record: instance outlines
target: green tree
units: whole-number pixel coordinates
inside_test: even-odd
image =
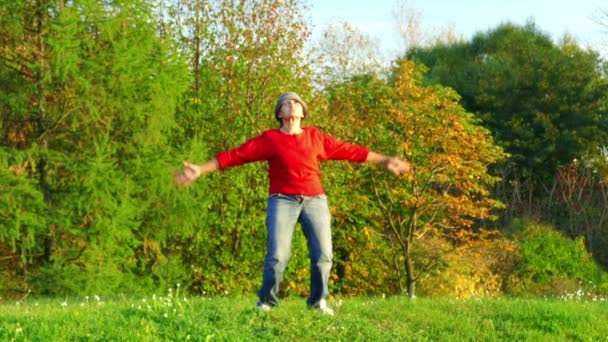
[[[3,2],[0,10],[10,23],[2,34],[2,40],[11,43],[3,46],[1,59],[4,71],[12,74],[12,82],[2,91],[3,126],[8,128],[2,147],[13,175],[32,187],[29,193],[41,193],[46,207],[34,227],[40,227],[28,263],[34,266],[24,275],[39,292],[55,293],[93,291],[104,294],[119,288],[137,290],[142,281],[136,281],[141,271],[138,249],[147,233],[144,219],[155,203],[147,195],[148,178],[141,183],[144,174],[156,172],[162,164],[150,164],[142,157],[153,155],[172,160],[165,148],[166,136],[173,125],[172,114],[178,99],[185,88],[185,70],[170,41],[158,36],[150,6],[144,1],[137,0],[107,3],[89,0],[68,2],[60,1],[29,1]],[[27,193],[16,187],[5,197],[11,202]],[[32,211],[39,207],[16,203]],[[19,246],[28,236],[24,234],[17,239]]]
[[[166,28],[180,43],[180,50],[188,56],[191,73],[190,96],[182,105],[175,119],[182,130],[175,135],[175,142],[183,152],[184,159],[201,161],[212,158],[219,151],[238,146],[247,139],[277,125],[273,114],[276,98],[285,91],[298,91],[305,99],[310,99],[311,87],[309,68],[304,47],[310,34],[302,13],[304,9],[298,2],[273,0],[239,1],[222,0],[218,1],[168,1],[169,14],[166,18]],[[180,251],[182,262],[191,268],[189,283],[194,292],[250,292],[259,285],[264,249],[260,247],[265,238],[264,220],[265,204],[262,199],[267,196],[268,184],[265,163],[256,163],[215,174],[200,181],[191,189],[181,191],[185,194],[195,192],[197,205],[205,206],[196,220],[182,222],[182,228],[190,234],[178,238],[173,245]],[[304,283],[296,270],[300,269],[298,253],[304,253],[304,246],[295,242],[294,257],[285,280],[294,279]]]
[[[551,180],[557,167],[595,151],[606,144],[606,108],[605,103],[606,83],[599,71],[599,57],[596,52],[579,48],[575,41],[567,36],[558,44],[553,43],[550,37],[531,22],[524,26],[503,24],[485,33],[479,33],[469,42],[410,50],[407,57],[429,66],[428,82],[434,84],[438,83],[452,87],[462,96],[463,107],[483,118],[483,124],[491,130],[497,142],[511,154],[510,162],[514,162],[516,177],[533,178],[539,181]]]

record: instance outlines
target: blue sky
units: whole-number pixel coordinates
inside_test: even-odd
[[[420,20],[423,30],[453,26],[457,35],[469,39],[478,31],[486,32],[507,21],[517,24],[525,24],[528,19],[533,19],[539,28],[552,36],[555,42],[567,32],[585,46],[590,45],[596,50],[602,52],[604,56],[608,56],[608,30],[593,21],[599,16],[598,9],[608,10],[608,1],[602,0],[406,0],[406,7],[416,9],[420,14]],[[345,21],[379,41],[383,53],[390,55],[397,54],[400,46],[398,36],[395,30],[392,13],[399,0],[308,0],[310,7],[310,16],[313,26],[313,41],[327,24]],[[604,21],[608,22],[608,18],[604,17]]]

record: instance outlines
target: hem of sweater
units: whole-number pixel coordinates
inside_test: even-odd
[[[295,193],[283,191],[269,191],[268,195],[270,196],[275,195],[297,196],[304,196],[311,197],[327,195],[325,192],[317,193],[305,193],[299,192]]]
[[[268,191],[269,195],[277,194],[290,195],[309,196],[313,196],[326,195],[325,189],[322,187],[289,187],[271,186]]]

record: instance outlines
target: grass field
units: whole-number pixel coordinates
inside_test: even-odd
[[[138,298],[127,297],[101,298],[94,296],[89,298],[45,299],[30,298],[22,301],[0,301],[0,341],[248,341],[252,340],[275,341],[589,341],[608,341],[608,301],[498,299],[486,300],[419,299],[411,300],[401,297],[377,298],[332,298],[329,302],[336,312],[334,317],[320,315],[317,311],[306,309],[304,298],[291,298],[284,300],[281,306],[269,312],[254,311],[255,298],[230,296],[184,298],[178,291],[162,297]]]

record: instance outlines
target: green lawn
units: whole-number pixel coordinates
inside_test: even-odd
[[[269,312],[255,312],[255,297],[207,297],[186,298],[174,293],[161,297],[139,298],[97,298],[40,299],[30,298],[22,302],[12,301],[0,302],[0,341],[184,341],[188,340],[203,341],[267,340],[286,341],[542,341],[608,341],[608,301],[579,301],[501,299],[485,300],[418,299],[412,300],[403,297],[379,298],[333,298],[329,302],[336,312],[335,317],[322,316],[317,311],[306,309],[304,298],[287,298],[281,306]]]

